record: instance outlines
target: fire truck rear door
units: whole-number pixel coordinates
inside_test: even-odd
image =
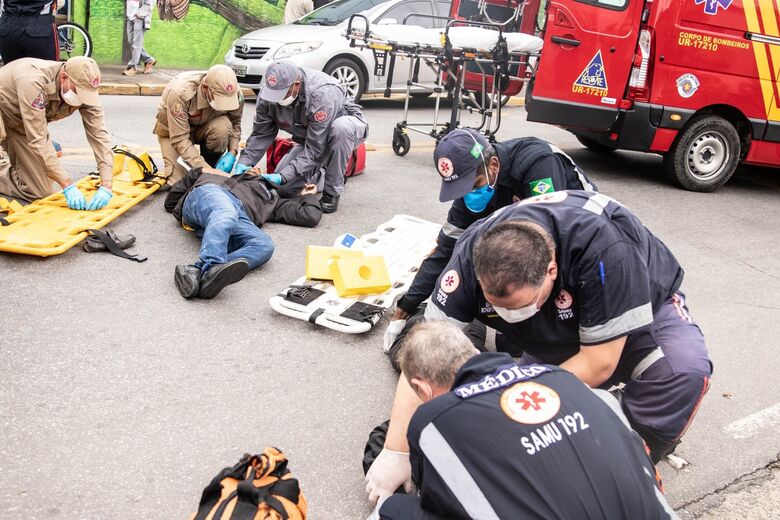
[[[543,49],[528,104],[528,120],[595,130],[607,130],[617,118],[619,100],[623,98],[629,78],[638,38],[644,0],[551,0],[548,5]]]

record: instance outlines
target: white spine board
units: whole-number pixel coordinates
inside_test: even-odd
[[[332,282],[313,280],[301,277],[281,293],[270,298],[269,303],[273,310],[286,316],[310,322],[340,332],[357,334],[367,332],[376,324],[387,309],[393,306],[399,297],[406,293],[421,263],[435,248],[440,225],[407,215],[396,215],[389,221],[381,225],[373,232],[359,238],[366,256],[383,256],[388,269],[392,286],[385,293],[342,298],[338,296]]]

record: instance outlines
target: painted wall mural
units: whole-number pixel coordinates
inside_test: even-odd
[[[285,0],[190,0],[186,14],[180,21],[160,21],[160,13],[156,4],[151,29],[146,33],[144,45],[148,52],[158,60],[159,66],[174,68],[206,68],[213,64],[221,63],[231,43],[241,35],[258,28],[279,24],[282,20]],[[99,64],[121,64],[125,21],[125,0],[73,0],[74,20],[87,27],[93,41],[94,57]]]

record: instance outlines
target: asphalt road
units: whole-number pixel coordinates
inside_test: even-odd
[[[105,254],[86,254],[78,248],[49,259],[0,254],[0,286],[3,298],[0,346],[0,519],[182,519],[195,510],[203,488],[222,467],[232,464],[243,454],[271,445],[284,449],[309,501],[312,519],[358,519],[368,514],[360,462],[367,433],[387,416],[396,377],[380,348],[384,321],[372,332],[357,336],[336,333],[273,313],[266,300],[303,273],[306,244],[330,244],[340,232],[367,233],[399,212],[442,222],[448,206],[437,203],[439,178],[432,168],[432,139],[413,135],[411,153],[401,159],[390,151],[390,137],[403,105],[396,101],[370,100],[365,103],[371,127],[367,172],[348,182],[339,212],[325,217],[316,230],[267,225],[277,247],[272,261],[211,301],[184,301],[173,286],[173,266],[196,259],[199,243],[162,210],[162,195],[147,200],[110,227],[138,237],[137,250],[150,258],[140,265]],[[776,351],[780,334],[780,231],[774,219],[780,186],[776,170],[746,169],[715,194],[694,194],[668,185],[658,156],[619,152],[603,157],[583,149],[570,134],[552,127],[527,123],[522,107],[507,109],[499,139],[532,134],[552,141],[566,151],[591,175],[601,190],[626,204],[673,250],[686,270],[685,290],[692,313],[704,331],[716,367],[711,389],[677,453],[691,463],[681,472],[661,464],[669,501],[689,518],[700,515],[693,507],[713,498],[743,476],[753,474],[780,458],[780,358]],[[157,98],[105,97],[107,123],[115,144],[132,143],[158,150],[151,131]],[[52,136],[65,147],[64,164],[75,177],[95,168],[77,116],[51,125]],[[430,119],[432,101],[415,102],[414,119]],[[750,501],[741,519],[764,518],[761,505]],[[254,105],[248,102],[243,131],[250,131]],[[777,485],[766,493],[777,497]]]

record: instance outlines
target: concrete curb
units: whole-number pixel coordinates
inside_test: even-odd
[[[140,86],[136,84],[105,83],[100,85],[99,90],[99,95],[140,95]]]
[[[134,84],[112,83],[102,83],[99,88],[99,94],[104,95],[158,96],[161,95],[167,83],[153,84]],[[373,94],[365,94],[362,99],[379,99],[404,100],[403,94],[395,94],[388,98],[384,98],[383,94],[379,93]],[[511,97],[506,106],[524,106],[524,98],[518,97]],[[248,88],[241,88],[246,99],[254,99],[257,97],[252,90]]]
[[[135,84],[113,83],[102,83],[99,88],[99,95],[106,95],[151,96],[157,96],[161,95],[167,83],[151,84]],[[248,88],[243,88],[242,91],[245,98],[254,99],[256,96],[252,90]]]

